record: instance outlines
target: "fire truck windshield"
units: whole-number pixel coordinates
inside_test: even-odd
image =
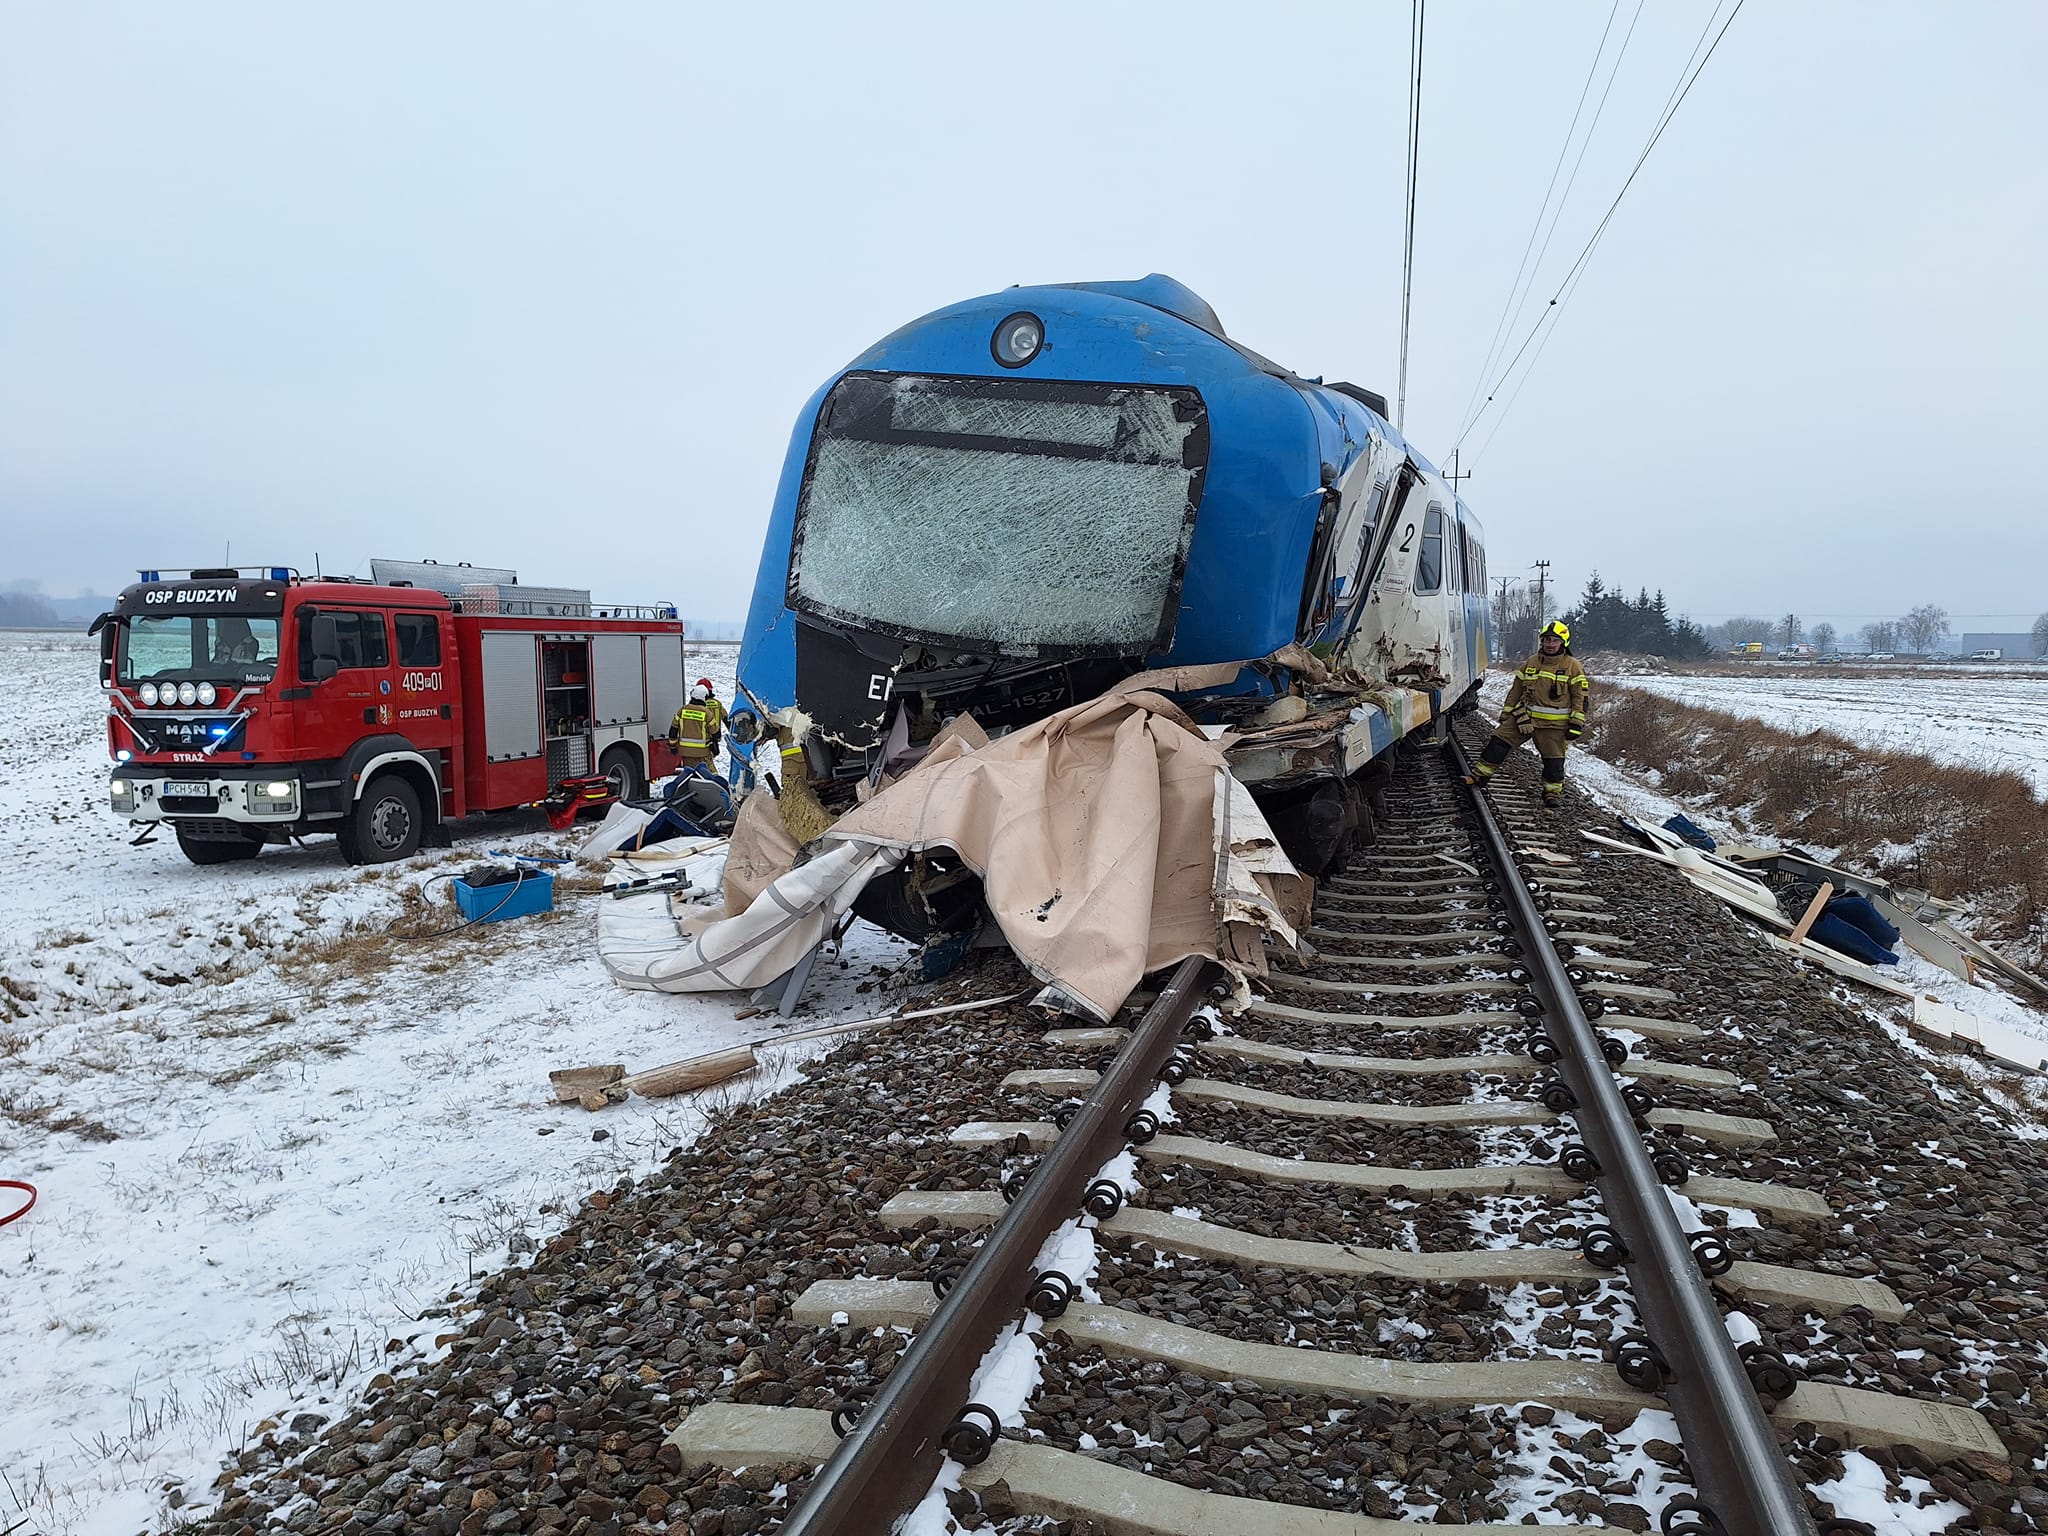
[[[265,682],[274,676],[278,661],[280,621],[276,616],[206,615],[137,616],[127,621],[120,651],[120,682],[130,684],[152,681],[213,681]]]

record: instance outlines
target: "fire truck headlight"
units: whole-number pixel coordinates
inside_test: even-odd
[[[295,814],[298,806],[298,785],[296,781],[270,781],[250,784],[249,807],[252,812],[275,814]]]
[[[210,706],[214,704],[218,695],[214,685],[210,683],[202,683],[197,686],[196,693],[197,702],[201,705]]]
[[[188,682],[179,685],[176,692],[177,703],[188,707],[196,704],[198,696],[197,689],[194,684]]]
[[[759,722],[757,717],[749,711],[742,710],[732,714],[728,719],[726,729],[732,740],[741,745],[748,745],[755,741],[759,734]]]
[[[131,782],[123,779],[116,779],[111,782],[111,795],[112,809],[118,812],[132,812],[136,805],[134,786]]]
[[[158,703],[159,693],[156,683],[151,682],[145,682],[139,687],[138,694],[141,703],[146,706],[154,706]]]

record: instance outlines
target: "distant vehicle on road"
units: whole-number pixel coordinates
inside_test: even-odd
[[[1971,653],[1969,659],[1973,661],[1994,662],[2001,661],[2005,658],[2001,648],[1987,648]]]

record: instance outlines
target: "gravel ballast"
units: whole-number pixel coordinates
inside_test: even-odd
[[[445,1338],[438,1359],[391,1374],[333,1422],[287,1416],[223,1473],[217,1507],[188,1521],[193,1532],[561,1532],[565,1536],[772,1531],[807,1469],[683,1472],[663,1437],[699,1402],[830,1408],[886,1372],[905,1342],[895,1330],[796,1327],[788,1306],[813,1281],[867,1275],[922,1280],[971,1253],[981,1237],[938,1227],[896,1232],[877,1213],[899,1190],[991,1190],[1017,1149],[953,1146],[948,1132],[970,1119],[1041,1119],[1057,1101],[1000,1090],[1013,1069],[1106,1065],[1107,1052],[1048,1049],[1045,1018],[1014,1005],[860,1036],[812,1064],[796,1087],[731,1112],[652,1175],[593,1194],[531,1261],[491,1276],[421,1325]],[[1796,969],[1676,877],[1643,861],[1600,856],[1575,833],[1612,822],[1573,791],[1554,833],[1651,972],[1632,978],[1681,995],[1629,1011],[1703,1025],[1705,1037],[1644,1046],[1659,1059],[1725,1068],[1742,1078],[1733,1094],[1648,1082],[1659,1102],[1768,1120],[1777,1140],[1741,1149],[1659,1134],[1700,1173],[1782,1183],[1822,1194],[1835,1214],[1825,1225],[1758,1224],[1707,1208],[1742,1258],[1884,1280],[1912,1309],[1902,1323],[1747,1306],[1764,1341],[1822,1380],[1975,1406],[2013,1453],[1999,1470],[1867,1447],[1872,1462],[1966,1508],[1972,1530],[2048,1529],[2048,1300],[2042,1157],[1951,1065],[1907,1049],[1835,984]],[[1044,1381],[1017,1433],[1195,1486],[1325,1508],[1443,1520],[1507,1519],[1536,1439],[1563,1434],[1540,1407],[1445,1411],[1294,1396],[1077,1348],[1052,1323],[1045,1330]],[[1141,1242],[1104,1241],[1096,1288],[1105,1302],[1243,1338],[1424,1360],[1480,1360],[1539,1351],[1594,1357],[1633,1313],[1616,1283],[1498,1289],[1320,1277],[1162,1256]],[[1492,1240],[1573,1242],[1598,1200],[1413,1201],[1314,1185],[1286,1186],[1140,1161],[1141,1203],[1273,1236],[1423,1250],[1475,1246],[1475,1222],[1512,1228]],[[1293,1118],[1178,1098],[1171,1132],[1317,1160],[1422,1168],[1554,1155],[1559,1129],[1382,1128]],[[1199,1076],[1309,1097],[1413,1104],[1532,1100],[1541,1079],[1389,1078],[1202,1056]],[[1550,1516],[1650,1529],[1659,1500],[1601,1469],[1625,1463],[1628,1425],[1589,1423],[1544,1448]],[[1516,1048],[1512,1023],[1422,1035],[1243,1017],[1236,1034],[1300,1048],[1418,1057]],[[1339,997],[1276,981],[1267,992],[1298,1007],[1418,1015],[1511,1007],[1502,995]],[[1005,956],[957,979],[943,1001],[1015,990],[1027,982]],[[1809,1483],[1839,1476],[1844,1447],[1807,1433],[1792,1448]],[[1018,1519],[994,1497],[976,1513],[965,1495],[955,1507],[965,1528],[1081,1530]],[[1534,791],[1533,761],[1505,768],[1495,794]],[[1651,1461],[1676,1469],[1680,1453],[1652,1436]]]

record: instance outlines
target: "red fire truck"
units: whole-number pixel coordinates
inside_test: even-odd
[[[683,627],[673,606],[595,606],[583,590],[519,586],[515,572],[430,562],[372,562],[370,580],[304,576],[286,567],[144,571],[101,620],[101,682],[108,695],[112,809],[139,824],[170,823],[187,858],[205,865],[255,857],[265,843],[331,831],[351,864],[406,857],[464,815],[534,804],[575,781],[603,777],[614,795],[629,799],[678,766],[665,731],[685,697]]]

